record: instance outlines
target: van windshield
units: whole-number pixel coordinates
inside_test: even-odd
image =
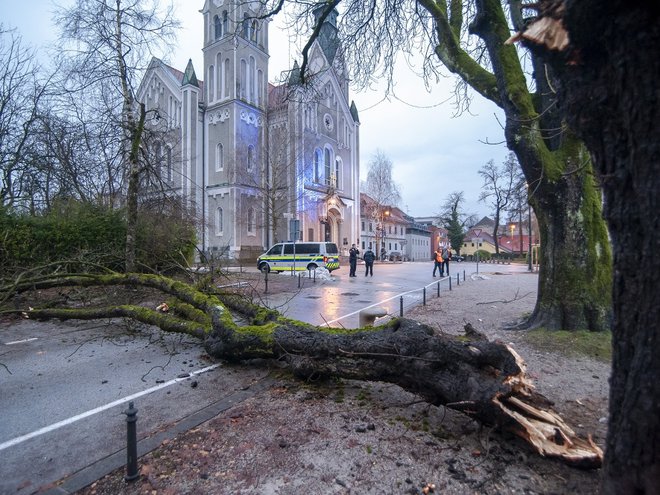
[[[338,254],[339,252],[337,247],[335,243],[326,243],[326,252],[329,254]]]

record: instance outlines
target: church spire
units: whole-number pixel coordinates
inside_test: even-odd
[[[199,84],[192,63],[192,59],[190,59],[185,70],[183,79],[182,86],[188,85],[192,85],[199,88]]]

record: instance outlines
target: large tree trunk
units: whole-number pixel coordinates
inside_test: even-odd
[[[506,118],[505,134],[508,146],[516,155],[530,188],[531,204],[539,221],[541,257],[541,267],[537,305],[528,323],[530,327],[542,326],[553,329],[602,331],[608,329],[611,316],[611,300],[604,288],[611,278],[611,254],[604,221],[601,216],[600,197],[594,184],[592,164],[565,128],[557,111],[553,85],[553,76],[545,65],[532,57],[535,92],[528,90],[528,78],[515,47],[504,44],[510,36],[510,28],[503,7],[504,2],[489,0],[474,0],[476,14],[469,31],[482,39],[487,49],[492,71],[486,69],[460,48],[455,16],[449,17],[444,2],[417,0],[434,18],[439,42],[435,52],[438,58],[476,91],[502,108]],[[512,11],[518,2],[510,1]],[[516,22],[522,23],[521,15]]]
[[[537,215],[541,243],[539,289],[535,308],[528,322],[528,326],[551,329],[600,331],[609,330],[611,321],[611,295],[610,290],[612,271],[610,244],[601,211],[601,196],[594,179],[589,156],[582,144],[564,142],[550,157],[546,157],[540,165],[545,168],[558,170],[555,176],[546,172],[545,177],[530,187],[531,193],[530,201]]]
[[[560,51],[532,44],[532,48],[542,50],[552,63],[560,78],[560,100],[571,125],[589,147],[600,175],[605,198],[605,214],[610,227],[614,254],[613,301],[613,365],[610,393],[610,412],[602,488],[605,494],[657,494],[660,480],[660,351],[658,278],[660,273],[660,231],[658,195],[660,191],[660,86],[657,79],[660,74],[660,7],[657,2],[624,2],[616,0],[568,0],[557,10],[557,2],[540,2],[548,36],[557,40],[557,33],[568,34],[568,45]]]

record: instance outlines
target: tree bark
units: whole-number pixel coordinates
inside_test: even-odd
[[[540,2],[541,16],[552,36],[567,34],[568,45],[560,50],[529,40],[529,46],[546,56],[560,77],[559,100],[570,124],[584,141],[591,152],[600,177],[605,199],[604,212],[610,228],[614,256],[613,299],[613,353],[609,419],[602,487],[604,494],[657,494],[660,478],[660,353],[658,278],[660,271],[658,209],[660,142],[660,88],[658,81],[660,62],[657,48],[660,44],[660,8],[656,2],[640,2],[628,3],[615,0],[568,0],[564,2]]]
[[[483,96],[502,108],[506,116],[505,133],[508,147],[516,154],[530,189],[530,202],[539,221],[541,260],[537,305],[526,326],[554,329],[603,331],[608,329],[611,318],[611,298],[606,288],[611,280],[612,261],[606,227],[601,215],[600,195],[593,179],[593,168],[588,155],[567,129],[555,109],[556,96],[552,91],[553,75],[544,64],[534,59],[536,93],[529,92],[526,75],[515,47],[504,44],[511,34],[501,1],[475,0],[476,16],[469,30],[482,39],[487,49],[493,72],[479,65],[460,47],[457,28],[453,28],[441,1],[417,0],[433,17],[439,42],[435,52],[443,64]]]
[[[541,455],[559,458],[572,465],[586,468],[599,467],[603,452],[589,439],[581,439],[550,407],[550,402],[535,390],[526,374],[524,362],[513,350],[503,343],[487,341],[480,333],[466,327],[466,337],[436,335],[431,328],[411,320],[397,319],[383,326],[353,330],[321,328],[284,318],[275,311],[264,309],[234,295],[206,294],[188,285],[165,277],[141,274],[110,274],[94,276],[87,274],[67,276],[58,275],[37,280],[26,280],[1,290],[15,294],[33,290],[69,286],[116,285],[143,286],[157,289],[170,296],[167,304],[154,309],[135,305],[94,308],[72,308],[26,309],[19,311],[27,318],[83,319],[125,317],[157,326],[166,331],[182,332],[201,339],[208,353],[214,357],[230,361],[273,359],[286,363],[295,375],[302,378],[343,378],[390,382],[418,395],[431,404],[444,406],[464,413],[487,425],[497,425],[520,436]],[[246,326],[239,326],[235,321],[246,321]]]

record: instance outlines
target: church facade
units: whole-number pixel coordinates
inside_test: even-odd
[[[282,84],[269,84],[269,21],[259,19],[258,2],[207,0],[201,12],[204,32],[203,53],[203,81],[198,79],[191,61],[183,73],[154,58],[138,91],[138,99],[145,105],[149,126],[164,128],[157,149],[160,164],[159,177],[166,190],[179,196],[186,206],[200,219],[199,246],[204,252],[234,258],[251,259],[276,242],[290,240],[335,242],[343,253],[359,237],[359,119],[355,104],[349,101],[348,80],[337,35],[337,11],[332,11],[326,16],[317,39],[308,53],[308,74],[303,82],[297,62]],[[328,4],[320,4],[313,13],[317,22]]]

